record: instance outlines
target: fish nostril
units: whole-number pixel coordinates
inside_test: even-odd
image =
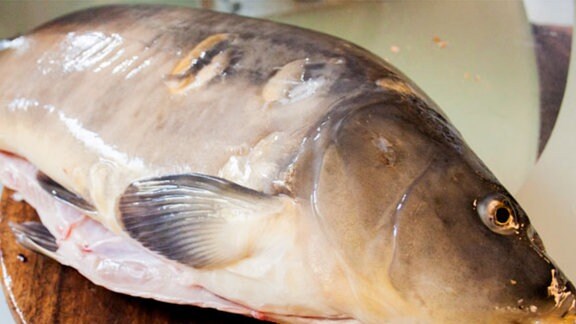
[[[530,225],[527,231],[527,235],[529,239],[533,246],[537,248],[540,252],[545,253],[545,248],[542,240],[539,235],[534,229],[534,228]]]

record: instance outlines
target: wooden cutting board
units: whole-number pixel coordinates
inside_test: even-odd
[[[0,262],[4,292],[15,320],[22,323],[170,323],[262,323],[253,319],[209,309],[169,304],[115,293],[93,284],[83,277],[73,268],[62,266],[55,261],[25,249],[18,245],[8,226],[8,221],[21,222],[39,219],[34,209],[25,203],[13,199],[11,190],[4,189],[0,205]]]

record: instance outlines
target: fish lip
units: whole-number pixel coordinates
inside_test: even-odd
[[[563,304],[562,309],[566,309],[563,315],[562,314],[562,318],[569,319],[567,318],[574,320],[575,323],[576,321],[576,290],[573,284],[569,281],[567,281],[566,286],[569,290],[569,294],[562,304]]]

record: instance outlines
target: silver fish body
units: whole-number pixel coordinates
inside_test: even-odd
[[[20,37],[2,42],[0,53],[0,171],[0,181],[19,191],[39,211],[43,224],[13,224],[14,231],[23,244],[78,269],[88,278],[115,291],[172,302],[205,306],[281,322],[344,321],[371,323],[394,322],[505,322],[560,319],[573,320],[576,313],[575,289],[549,258],[524,212],[468,147],[443,114],[408,78],[379,58],[347,42],[304,29],[206,11],[156,6],[113,6],[87,10],[58,19]]]

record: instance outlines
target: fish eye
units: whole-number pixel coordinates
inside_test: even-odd
[[[502,195],[498,194],[499,195],[490,195],[479,202],[477,206],[477,211],[484,224],[495,233],[506,235],[513,234],[519,227],[514,210],[509,200]]]

